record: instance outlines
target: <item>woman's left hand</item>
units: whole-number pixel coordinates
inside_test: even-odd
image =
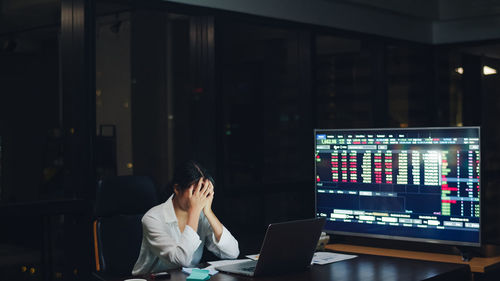
[[[223,230],[223,226],[214,213],[213,214],[212,208],[212,204],[214,197],[214,187],[211,181],[207,179],[204,183],[204,185],[208,187],[207,190],[207,201],[203,209],[203,211],[213,231],[213,233],[215,237],[215,241],[218,243],[221,239]]]
[[[211,181],[207,179],[206,179],[204,184],[206,185],[204,186],[208,186],[208,196],[207,194],[208,200],[203,210],[203,211],[205,214],[205,215],[212,212],[212,204],[214,197],[214,187]]]

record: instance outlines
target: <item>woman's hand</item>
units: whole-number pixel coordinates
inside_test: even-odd
[[[222,235],[223,230],[223,226],[215,215],[212,210],[212,204],[214,197],[214,187],[211,181],[210,180],[206,180],[206,186],[207,184],[209,190],[208,191],[207,203],[203,209],[203,211],[210,224],[214,234],[217,243],[218,242],[219,242]]]
[[[208,199],[207,203],[203,209],[204,214],[206,215],[212,212],[212,204],[214,197],[214,187],[211,181],[207,179],[205,181],[205,185],[209,186],[208,187],[208,194],[207,199]]]
[[[189,211],[200,213],[210,201],[211,204],[210,194],[209,196],[210,190],[210,186],[206,184],[204,179],[201,177],[197,184],[193,184],[188,190],[189,194]]]

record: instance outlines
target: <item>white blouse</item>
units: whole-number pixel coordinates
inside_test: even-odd
[[[206,242],[208,249],[221,259],[234,259],[238,257],[239,253],[238,242],[224,226],[222,234],[218,244],[211,227],[203,212],[201,212],[197,232],[187,225],[181,234],[172,201],[173,195],[164,203],[156,206],[150,209],[142,218],[143,232],[143,238],[140,253],[132,272],[133,275],[140,275],[167,270],[180,267],[194,267],[200,262],[203,252],[203,248]]]

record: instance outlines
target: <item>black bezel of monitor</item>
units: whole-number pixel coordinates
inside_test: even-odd
[[[329,234],[340,235],[345,235],[368,238],[386,239],[413,242],[420,242],[434,244],[444,244],[454,246],[462,246],[481,247],[482,239],[483,209],[482,203],[483,201],[483,196],[481,178],[479,179],[480,189],[479,204],[480,208],[479,227],[479,240],[477,243],[449,240],[445,240],[421,238],[402,236],[397,236],[376,234],[355,232],[337,231],[325,229],[323,231]],[[482,167],[481,137],[480,126],[463,126],[461,127],[423,127],[401,128],[360,128],[338,129],[313,129],[313,136],[314,143],[313,148],[313,159],[315,158],[316,150],[316,137],[318,131],[340,132],[353,131],[374,131],[378,130],[383,131],[400,130],[398,131],[415,130],[445,130],[468,129],[477,129],[479,137],[479,149],[480,153],[479,168],[481,177],[483,176]],[[314,178],[313,178],[315,194],[314,198],[315,210],[315,216],[317,217],[318,210],[317,209],[317,190],[316,177],[317,173],[316,168],[317,165],[315,161],[314,166]]]

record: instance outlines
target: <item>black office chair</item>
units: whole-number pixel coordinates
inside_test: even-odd
[[[143,176],[121,176],[104,179],[98,182],[95,207],[95,219],[93,223],[94,252],[95,262],[95,277],[102,280],[116,279],[118,277],[130,276],[131,272],[139,254],[142,238],[142,230],[141,219],[145,212],[159,203],[158,198],[157,190],[151,178]]]

